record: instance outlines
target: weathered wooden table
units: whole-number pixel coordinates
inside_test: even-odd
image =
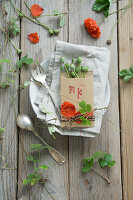
[[[102,14],[97,14],[91,10],[93,1],[83,0],[46,0],[44,1],[40,0],[32,1],[28,1],[29,6],[37,3],[43,7],[46,13],[52,13],[55,8],[61,11],[70,11],[65,17],[65,24],[64,28],[60,29],[60,33],[58,37],[49,37],[48,32],[41,27],[23,18],[19,23],[21,28],[21,34],[14,39],[15,44],[23,50],[22,56],[27,55],[41,62],[46,58],[54,51],[56,40],[61,40],[76,44],[93,45],[91,46],[107,47],[111,52],[111,59],[109,77],[111,88],[111,99],[109,107],[104,117],[100,135],[94,139],[88,138],[60,136],[57,133],[55,141],[49,134],[46,128],[40,128],[40,134],[48,142],[62,152],[66,158],[66,163],[61,167],[56,164],[51,164],[48,176],[51,182],[48,186],[49,190],[56,200],[122,200],[133,200],[133,194],[132,184],[133,178],[133,150],[132,146],[133,140],[133,128],[132,124],[133,118],[133,106],[132,102],[133,88],[132,82],[126,84],[119,80],[118,73],[122,68],[128,68],[133,62],[133,8],[129,9],[120,21],[119,25],[113,26],[122,13],[112,15],[103,22],[100,26],[102,33],[100,39],[94,39],[89,36],[83,25],[84,19],[89,17],[98,21],[102,19]],[[10,107],[12,94],[17,95],[16,102],[16,107],[19,113],[26,113],[30,114],[35,118],[33,111],[30,104],[28,88],[19,93],[18,84],[23,85],[24,81],[29,80],[31,73],[30,68],[25,66],[21,70],[20,74],[16,75],[15,91],[11,85],[7,90],[0,89],[0,125],[4,126],[9,110],[10,110],[3,141],[1,145],[1,155],[6,158],[6,163],[9,167],[14,169],[6,170],[2,169],[3,164],[1,159],[0,182],[0,200],[14,200],[21,196],[25,199],[48,200],[52,199],[46,191],[46,188],[41,185],[37,185],[33,187],[22,187],[22,180],[26,177],[28,173],[32,172],[33,166],[26,161],[24,149],[27,150],[31,144],[41,143],[32,135],[28,132],[17,129],[14,111],[14,106]],[[100,150],[111,153],[116,161],[116,165],[109,170],[101,170],[101,173],[110,178],[111,184],[107,184],[105,180],[92,171],[86,174],[81,173],[82,159],[89,156],[93,153]],[[8,21],[11,16],[15,16],[15,12],[9,1],[3,0],[0,3],[0,24],[3,25]],[[5,57],[12,56],[14,63],[19,59],[14,49],[10,44],[6,45],[3,32],[0,32],[0,57],[3,58],[2,48],[5,44],[6,46]],[[32,32],[38,32],[40,37],[40,42],[34,45],[27,39],[27,35]],[[53,27],[58,27],[56,17],[41,17],[43,23],[49,24]],[[45,150],[41,155],[41,163],[54,163],[51,157]],[[19,1],[15,1],[16,7],[20,9],[29,16],[29,11],[24,4],[24,0]],[[125,0],[114,4],[112,9],[113,11],[126,5],[129,1]],[[107,40],[110,39],[111,31],[114,26],[114,32],[111,46],[106,45]],[[116,126],[116,127],[108,120],[109,118]]]

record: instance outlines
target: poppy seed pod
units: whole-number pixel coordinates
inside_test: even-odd
[[[72,64],[71,63],[70,68],[73,72],[75,70],[75,66],[76,65]]]
[[[54,33],[52,29],[49,29],[49,34],[51,37]]]
[[[82,58],[80,57],[78,57],[77,62],[79,65],[82,61]]]
[[[70,65],[69,63],[65,63],[65,67],[68,69]]]
[[[86,66],[82,66],[81,69],[82,72],[87,72],[88,71],[88,67]]]
[[[59,34],[59,30],[56,29],[52,31],[55,33],[53,34],[58,35]]]
[[[64,67],[61,65],[60,68],[61,73],[62,72]]]
[[[66,59],[63,57],[60,57],[60,61],[62,65],[63,64],[66,62]]]
[[[72,70],[71,75],[74,79],[75,78],[75,74]]]
[[[76,67],[75,69],[76,73],[77,73],[81,71],[81,68],[80,67]]]

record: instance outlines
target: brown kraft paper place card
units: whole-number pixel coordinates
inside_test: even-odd
[[[84,78],[67,78],[67,74],[65,73],[62,74],[60,78],[60,83],[61,101],[61,105],[65,102],[69,102],[73,104],[75,107],[77,112],[80,108],[79,106],[79,102],[84,101],[86,101],[86,104],[90,104],[92,107],[93,110],[94,106],[94,99],[93,82],[93,73],[94,72],[90,71],[86,73],[86,77]],[[77,122],[72,122],[71,127],[94,127],[94,121],[91,121],[91,124],[93,125],[89,126],[90,125],[85,126],[81,124],[75,123]],[[62,122],[61,120],[61,127],[66,127],[66,122]]]

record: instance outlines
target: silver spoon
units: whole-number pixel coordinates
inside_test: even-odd
[[[59,165],[60,165],[64,164],[65,160],[65,157],[59,152],[54,148],[50,146],[43,140],[35,129],[35,127],[32,120],[29,115],[25,114],[20,114],[22,115],[18,115],[17,118],[17,125],[21,128],[27,130],[32,131],[39,140],[41,140],[41,142],[45,145],[51,147],[49,148],[48,149],[48,150],[51,155],[56,161]]]

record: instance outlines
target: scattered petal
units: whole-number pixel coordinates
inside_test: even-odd
[[[36,33],[32,33],[28,35],[28,39],[29,38],[31,42],[36,43],[40,42],[39,41],[39,37],[37,33],[35,32]]]
[[[33,4],[35,5],[32,5],[31,9],[31,13],[33,17],[37,17],[41,15],[44,9],[37,4]]]

